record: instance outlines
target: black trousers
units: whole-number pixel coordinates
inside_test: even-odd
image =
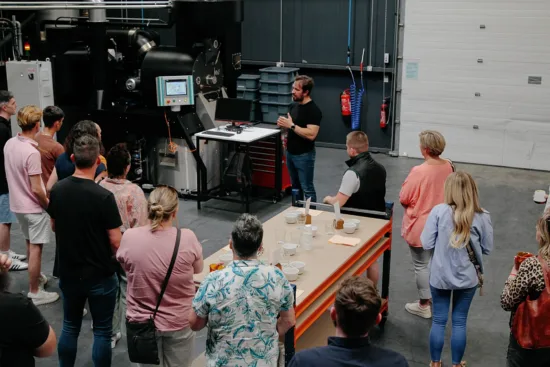
[[[510,334],[509,343],[507,354],[507,367],[546,367],[550,366],[550,348],[540,349],[525,349],[520,346],[519,345],[512,334]]]

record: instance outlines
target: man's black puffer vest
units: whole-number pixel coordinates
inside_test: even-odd
[[[373,159],[369,152],[363,152],[346,162],[350,170],[356,173],[360,181],[360,187],[358,191],[349,198],[344,207],[385,212],[386,175],[386,171],[384,167]]]

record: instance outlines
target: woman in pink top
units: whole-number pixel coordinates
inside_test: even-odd
[[[158,187],[150,195],[148,201],[148,215],[151,223],[142,227],[128,229],[124,234],[116,257],[127,274],[128,285],[127,292],[127,319],[132,322],[144,322],[149,320],[154,311],[163,281],[165,277],[173,254],[177,232],[173,224],[178,212],[178,196],[175,189],[168,187]],[[158,331],[157,338],[161,366],[184,367],[191,365],[193,355],[194,333],[190,328],[188,319],[195,290],[193,275],[201,272],[203,268],[202,248],[195,234],[187,229],[182,229],[178,255],[169,281],[154,321]]]
[[[444,202],[444,186],[446,178],[454,171],[451,161],[439,157],[444,151],[446,143],[444,138],[439,132],[427,130],[420,133],[420,149],[425,161],[422,165],[413,167],[402,186],[400,194],[400,201],[405,209],[402,225],[401,235],[409,245],[412,257],[419,296],[419,301],[407,303],[405,307],[408,312],[426,318],[432,318],[431,303],[431,296],[429,284],[429,264],[432,252],[423,249],[420,237],[429,214],[433,207]]]

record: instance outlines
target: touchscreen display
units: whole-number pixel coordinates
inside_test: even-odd
[[[186,95],[187,93],[187,81],[183,80],[176,80],[174,81],[167,81],[166,84],[166,95],[169,96]]]

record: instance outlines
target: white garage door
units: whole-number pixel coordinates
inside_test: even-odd
[[[408,0],[406,4],[401,119],[399,151],[414,157],[420,157],[418,146],[418,133],[425,129],[434,129],[443,133],[447,141],[445,156],[457,161],[534,169],[550,170],[550,1],[506,0],[495,1],[483,0]]]

